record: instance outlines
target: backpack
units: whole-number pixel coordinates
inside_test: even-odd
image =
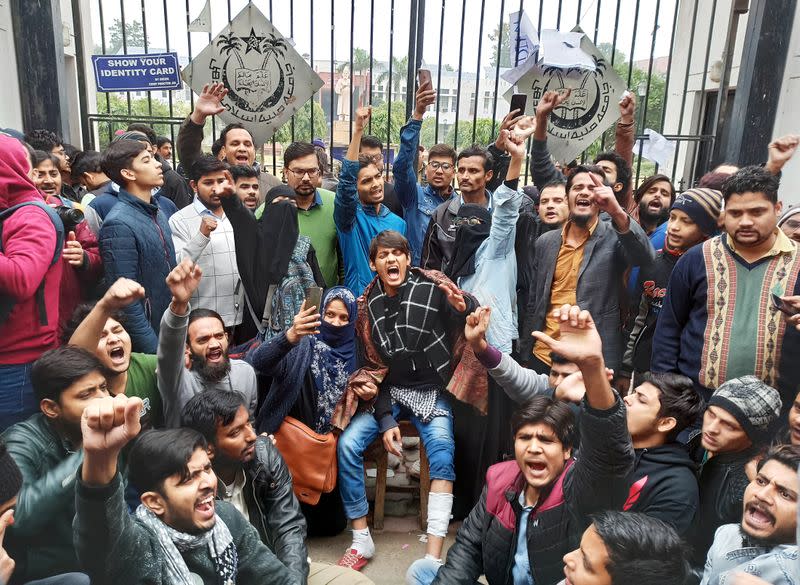
[[[56,244],[49,267],[55,265],[60,259],[65,240],[65,233],[64,226],[57,212],[49,205],[42,201],[30,201],[15,205],[0,212],[0,252],[2,252],[2,225],[4,221],[20,208],[32,205],[43,209],[47,214],[56,231]],[[40,325],[48,325],[48,319],[44,299],[45,279],[43,278],[35,293],[39,314]],[[0,325],[5,322],[18,301],[9,295],[0,295]]]

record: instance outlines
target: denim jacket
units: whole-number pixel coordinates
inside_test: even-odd
[[[511,353],[513,341],[518,338],[516,289],[517,279],[517,261],[514,247],[517,221],[524,194],[509,187],[504,182],[492,195],[493,206],[490,236],[481,244],[476,253],[475,273],[458,279],[457,285],[464,290],[473,294],[482,305],[492,307],[492,316],[487,333],[487,341],[504,353]]]
[[[713,544],[708,554],[701,585],[732,585],[735,573],[740,572],[756,576],[773,585],[798,585],[800,581],[800,564],[797,545],[778,545],[771,548],[760,546],[744,546],[739,524],[728,524],[720,527],[716,532]]]
[[[400,137],[400,147],[393,166],[394,185],[395,191],[404,209],[404,217],[407,223],[407,236],[412,253],[412,266],[420,266],[424,237],[433,214],[437,207],[448,198],[443,199],[432,186],[428,185],[424,187],[418,183],[415,166],[415,159],[418,149],[422,121],[411,118],[401,130]]]

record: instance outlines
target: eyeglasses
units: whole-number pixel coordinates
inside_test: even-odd
[[[454,222],[455,227],[459,227],[465,225],[474,226],[479,225],[485,222],[481,219],[473,216],[471,217],[457,217]]]
[[[320,173],[320,168],[308,169],[294,169],[286,168],[286,170],[292,173],[296,178],[301,179],[308,175],[310,179],[316,178]]]
[[[454,168],[454,165],[450,163],[443,163],[436,161],[428,162],[428,166],[434,170],[441,170],[445,172],[449,171]]]

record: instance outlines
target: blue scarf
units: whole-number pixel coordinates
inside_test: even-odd
[[[356,355],[355,328],[357,313],[357,305],[355,296],[347,287],[338,286],[330,288],[323,297],[322,306],[327,308],[330,302],[337,299],[344,303],[349,315],[349,323],[343,326],[334,326],[321,319],[320,333],[311,340],[313,349],[310,368],[318,394],[316,432],[321,433],[329,432],[331,418],[336,405],[339,401],[348,381],[349,377],[356,368]]]

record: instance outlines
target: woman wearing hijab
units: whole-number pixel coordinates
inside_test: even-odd
[[[227,176],[232,188],[222,199],[222,206],[233,227],[237,265],[251,316],[263,339],[268,339],[289,328],[305,297],[305,290],[312,286],[325,286],[310,238],[299,233],[295,191],[286,185],[279,185],[269,191],[266,198],[267,204],[259,221],[233,191],[233,179]],[[249,339],[255,332],[251,327],[247,335],[236,334],[237,339]],[[265,316],[265,305],[272,289],[270,304]]]
[[[322,309],[303,306],[294,319],[291,327],[284,332],[278,334],[255,350],[250,359],[257,372],[272,377],[272,384],[256,419],[256,427],[259,432],[275,433],[287,415],[297,419],[320,435],[332,431],[331,419],[335,408],[345,391],[350,374],[356,369],[356,353],[355,330],[357,308],[355,295],[346,287],[338,286],[328,290],[322,300]],[[338,534],[345,528],[346,522],[337,487],[332,493],[322,495],[316,506],[301,504],[307,522],[310,536]]]
[[[31,364],[45,352],[58,346],[57,332],[59,317],[59,289],[63,268],[61,260],[53,262],[59,236],[55,224],[31,178],[32,158],[29,151],[16,139],[0,132],[0,214],[19,204],[25,204],[0,220],[2,231],[0,242],[0,431],[38,411],[38,403],[31,385]]]

